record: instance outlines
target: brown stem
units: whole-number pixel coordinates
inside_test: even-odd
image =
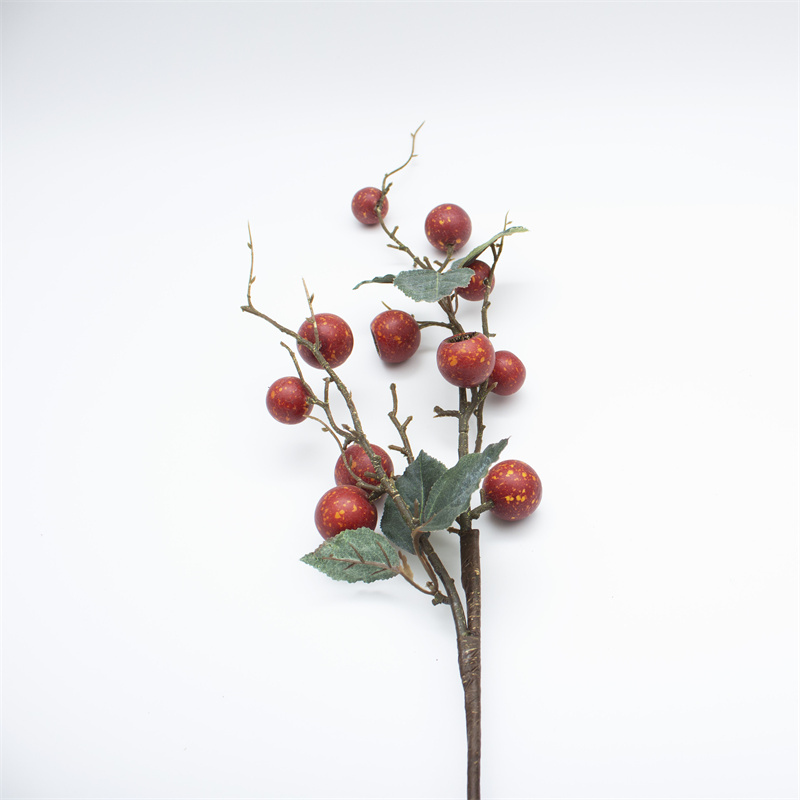
[[[397,430],[402,442],[402,447],[395,445],[389,445],[389,448],[397,451],[403,454],[410,465],[414,460],[413,450],[407,435],[407,429],[412,419],[411,415],[401,424],[397,416],[398,408],[398,403],[396,386],[393,382],[390,386],[393,402],[393,406],[392,411],[387,414]]]
[[[467,608],[468,632],[458,640],[459,666],[464,693],[467,736],[467,800],[478,800],[480,796],[481,724],[481,650],[480,646],[481,606],[479,530],[462,527],[460,539],[462,582],[465,593]]]

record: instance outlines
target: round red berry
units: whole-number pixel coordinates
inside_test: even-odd
[[[312,405],[311,397],[299,378],[289,376],[277,379],[269,388],[266,397],[266,403],[269,413],[277,420],[286,424],[296,424],[303,421],[310,412]]]
[[[470,217],[462,208],[454,204],[445,203],[438,206],[428,213],[425,223],[425,232],[429,242],[436,248],[444,252],[451,248],[453,253],[460,249],[468,240],[471,234],[472,228]]]
[[[364,482],[376,487],[380,485],[380,479],[376,477],[365,477],[366,473],[377,475],[376,471],[367,453],[360,445],[352,444],[345,449],[345,455],[338,458],[334,471],[336,485],[356,485],[356,480],[345,464],[345,457],[353,473]],[[379,458],[382,467],[387,476],[393,476],[393,463],[388,453],[377,445],[371,445],[372,449]]]
[[[493,346],[487,337],[481,333],[471,332],[445,339],[439,346],[437,352],[437,365],[441,374],[449,383],[461,387],[472,387],[480,385],[490,376],[495,362],[495,354]]]
[[[344,363],[351,354],[354,343],[353,333],[349,325],[339,316],[328,313],[315,314],[316,326],[319,334],[320,350],[321,354],[331,367],[337,367]],[[313,319],[306,319],[298,330],[298,335],[313,343],[315,342],[315,332]],[[310,348],[298,342],[297,349],[302,358],[310,365],[321,369],[321,366]]]
[[[365,527],[375,529],[378,518],[376,507],[370,502],[366,493],[356,486],[344,485],[334,487],[326,492],[318,502],[315,512],[315,523],[318,530],[324,539],[330,539],[342,531]]]
[[[413,316],[401,310],[387,310],[377,315],[372,322],[370,327],[374,343],[379,357],[384,361],[390,363],[401,363],[410,358],[417,350],[420,344],[421,338],[419,327]]]
[[[377,207],[381,194],[381,190],[374,187],[367,187],[358,191],[354,196],[351,203],[351,208],[354,215],[360,222],[366,225],[374,225],[379,223],[379,218],[377,212]],[[381,205],[381,216],[385,218],[389,210],[388,198],[384,197],[383,203]]]
[[[524,364],[519,358],[509,351],[496,351],[495,365],[489,379],[490,383],[497,383],[492,391],[499,395],[505,396],[513,394],[519,390],[525,381],[526,371]]]
[[[466,266],[473,270],[474,274],[471,278],[469,284],[465,287],[458,287],[455,291],[458,296],[469,301],[483,301],[485,296],[486,285],[485,281],[489,279],[491,272],[489,265],[484,262],[476,260]],[[495,284],[495,277],[492,273],[489,292],[491,292]]]
[[[483,482],[483,493],[485,498],[492,501],[494,505],[491,510],[496,516],[504,520],[514,521],[522,519],[533,513],[540,503],[542,494],[541,482],[536,472],[527,464],[518,460],[507,460],[495,464],[489,471]]]

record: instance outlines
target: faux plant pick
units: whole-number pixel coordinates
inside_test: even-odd
[[[354,338],[348,323],[333,313],[314,313],[313,298],[306,289],[309,317],[294,331],[256,309],[250,296],[255,279],[252,236],[249,241],[251,263],[245,312],[263,319],[293,341],[302,360],[322,373],[317,389],[306,379],[294,350],[282,342],[292,359],[296,375],[277,378],[267,390],[266,405],[273,417],[284,424],[297,424],[308,418],[316,420],[335,442],[339,459],[333,464],[335,485],[321,497],[314,512],[314,522],[324,541],[301,560],[336,580],[367,583],[399,576],[438,604],[449,606],[455,626],[459,668],[464,690],[467,738],[467,798],[480,798],[481,693],[481,585],[479,531],[473,524],[486,511],[511,522],[529,517],[541,501],[541,483],[533,467],[517,459],[498,461],[509,440],[483,445],[485,402],[491,393],[506,395],[519,391],[526,377],[523,362],[512,352],[494,349],[489,324],[490,297],[506,238],[527,229],[509,226],[455,260],[471,236],[471,219],[461,207],[447,203],[436,206],[423,223],[428,242],[443,254],[441,261],[419,256],[398,238],[398,227],[388,228],[390,177],[406,167],[414,157],[418,129],[412,134],[411,153],[401,166],[385,175],[380,188],[370,186],[356,193],[350,206],[356,218],[365,225],[379,225],[390,239],[388,246],[405,254],[412,262],[409,270],[361,281],[355,288],[368,284],[391,284],[409,298],[439,314],[439,318],[420,321],[403,311],[389,309],[378,314],[370,325],[378,359],[394,364],[416,356],[423,328],[445,329],[435,357],[443,391],[458,387],[455,408],[434,407],[434,416],[457,421],[457,460],[451,467],[423,450],[413,451],[408,429],[412,418],[399,421],[397,386],[390,383],[392,406],[389,416],[399,441],[380,448],[365,432],[353,395],[336,370],[351,354]],[[435,549],[436,537],[459,536],[462,593]],[[457,317],[460,303],[480,303],[481,331],[466,331]],[[336,420],[330,398],[333,390],[343,398],[350,420]],[[417,559],[425,575],[422,583],[416,581],[408,556]],[[397,471],[387,449],[399,454],[407,463]],[[472,501],[480,488],[480,502]]]

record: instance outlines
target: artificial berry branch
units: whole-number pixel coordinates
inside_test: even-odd
[[[387,447],[404,456],[407,467],[397,475],[388,452],[372,443],[366,435],[352,394],[336,370],[352,351],[353,334],[346,322],[336,315],[314,313],[314,297],[304,284],[309,316],[296,333],[255,308],[250,295],[255,278],[252,234],[248,244],[251,260],[245,312],[258,316],[294,340],[301,359],[324,372],[322,398],[312,388],[287,344],[299,378],[278,379],[268,390],[267,407],[277,420],[291,425],[310,417],[335,439],[339,455],[334,471],[336,486],[321,497],[313,516],[324,543],[301,559],[337,580],[371,582],[399,575],[437,604],[449,604],[455,627],[459,668],[464,691],[467,737],[467,797],[472,800],[480,797],[481,696],[481,595],[480,534],[472,523],[488,510],[506,521],[526,518],[538,505],[542,492],[537,474],[526,463],[516,460],[497,461],[508,439],[483,447],[485,406],[490,394],[507,395],[520,390],[526,371],[516,354],[493,349],[488,316],[496,269],[507,237],[526,229],[509,225],[507,214],[503,230],[459,259],[453,256],[471,237],[472,223],[464,209],[450,202],[433,207],[423,225],[428,242],[445,255],[440,261],[419,255],[398,236],[399,226],[387,227],[389,180],[413,161],[419,127],[412,135],[411,152],[402,165],[385,174],[380,188],[367,187],[356,192],[350,206],[357,220],[366,225],[379,225],[389,239],[389,247],[410,257],[412,269],[359,282],[392,284],[412,300],[438,306],[444,319],[418,321],[409,313],[388,307],[372,320],[370,330],[378,357],[386,363],[397,364],[412,358],[420,347],[421,330],[445,328],[449,335],[437,346],[436,361],[441,378],[458,388],[458,409],[434,408],[434,416],[457,419],[457,463],[449,468],[423,450],[414,451],[407,432],[412,416],[400,422],[397,384],[390,383],[392,406],[388,416],[401,442]],[[446,531],[459,537],[461,588],[435,549],[431,534]],[[463,302],[480,301],[481,332],[466,330],[459,318]],[[335,421],[330,400],[333,385],[348,407],[349,423]],[[416,582],[404,551],[416,554],[427,575],[425,588]],[[386,495],[378,534],[377,499]],[[314,405],[324,410],[325,420],[309,414]],[[478,259],[484,252],[491,253],[491,265]],[[473,506],[471,497],[480,489],[480,502]],[[474,445],[470,440],[474,418]]]

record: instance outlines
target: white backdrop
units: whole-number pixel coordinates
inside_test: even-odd
[[[333,482],[334,445],[311,424],[280,426],[263,408],[266,387],[293,369],[275,330],[242,312],[249,266],[247,223],[252,225],[256,258],[255,304],[295,328],[305,315],[301,276],[316,294],[316,308],[348,318],[358,343],[343,372],[375,442],[391,444],[389,380],[396,380],[414,445],[452,464],[456,444],[452,420],[432,420],[432,405],[454,402],[432,363],[439,334],[427,329],[416,360],[393,370],[377,362],[367,329],[382,303],[425,314],[390,286],[351,288],[357,281],[409,266],[377,230],[362,228],[350,215],[350,197],[406,159],[412,130],[424,119],[416,159],[392,188],[390,220],[414,249],[433,256],[421,229],[426,212],[440,202],[457,202],[472,214],[475,243],[501,230],[505,214],[531,231],[508,240],[492,308],[497,346],[516,351],[528,365],[528,381],[519,396],[489,402],[487,441],[512,436],[504,456],[529,461],[543,478],[544,500],[532,519],[511,527],[482,518],[484,598],[484,796],[488,798],[794,798],[798,796],[798,4],[761,2],[520,3],[4,3],[2,7],[3,441],[2,798],[456,798],[463,795],[465,765],[462,699],[450,615],[398,580],[370,586],[337,584],[298,561],[321,542],[311,519],[316,500]],[[455,545],[441,534],[441,551],[452,560]]]

